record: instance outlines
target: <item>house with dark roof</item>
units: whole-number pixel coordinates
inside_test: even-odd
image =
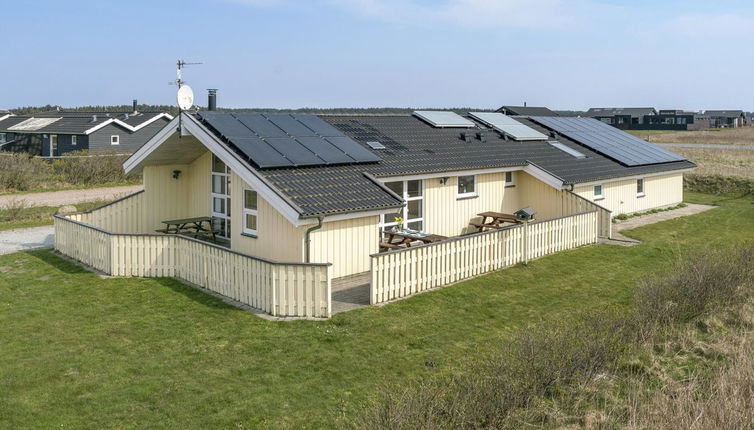
[[[706,110],[703,115],[704,119],[708,120],[711,128],[735,128],[748,125],[747,117],[744,111],[740,110]]]
[[[520,106],[503,106],[496,111],[506,115],[515,116],[559,116],[559,114],[553,111],[546,107]]]
[[[650,107],[638,107],[634,108],[591,108],[586,112],[584,116],[596,119],[621,129],[629,129],[648,122],[648,118],[658,114],[657,109]]]
[[[132,153],[141,146],[173,118],[170,114],[159,112],[137,112],[134,100],[134,110],[130,112],[101,112],[55,111],[39,113],[31,115],[0,115],[0,150],[16,152],[24,152],[44,157],[64,156],[68,152],[87,150],[93,153],[101,152]]]
[[[696,166],[684,158],[592,118],[545,116],[513,117],[494,112],[419,111],[405,115],[333,115],[199,112],[182,112],[124,162],[125,171],[143,173],[144,191],[92,212],[56,217],[56,249],[108,273],[178,277],[277,315],[315,316],[330,315],[336,285],[347,285],[349,279],[359,280],[352,288],[364,288],[367,303],[379,303],[571,247],[594,243],[599,236],[610,238],[611,216],[675,205],[682,201],[682,175]]]

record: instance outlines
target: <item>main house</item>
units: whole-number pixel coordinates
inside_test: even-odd
[[[82,241],[102,243],[84,234],[84,227],[120,237],[111,241],[112,251],[96,263],[105,271],[135,273],[131,267],[138,259],[141,275],[159,266],[161,272],[207,286],[219,282],[234,291],[236,279],[251,276],[248,268],[237,268],[235,261],[243,255],[265,265],[289,264],[288,269],[265,268],[264,298],[253,302],[274,315],[323,315],[326,311],[302,311],[290,302],[303,303],[315,292],[279,286],[289,281],[301,285],[320,284],[306,277],[311,265],[327,265],[327,316],[330,311],[329,279],[371,273],[371,303],[376,303],[567,248],[596,241],[597,236],[610,237],[610,216],[675,205],[682,200],[682,174],[696,166],[684,158],[590,118],[540,116],[513,117],[494,112],[417,111],[410,115],[233,114],[207,111],[180,114],[124,162],[125,171],[143,173],[145,191],[101,210],[70,218],[79,230],[64,230],[62,221],[58,248],[83,260],[95,258]],[[190,242],[191,248],[179,248],[165,221],[211,218],[214,244],[196,257],[198,242]],[[479,232],[480,218],[485,212],[512,214],[524,208],[536,213],[535,222]],[[395,230],[441,238],[436,244],[404,243],[408,248],[381,247]],[[136,246],[150,246],[147,256],[132,253]],[[281,311],[281,294],[287,297],[287,311]],[[138,245],[141,237],[149,237],[150,245]],[[218,252],[229,250],[227,262]]]
[[[23,152],[44,157],[62,156],[69,152],[87,150],[93,153],[102,152],[133,153],[167,124],[172,119],[171,115],[161,112],[140,112],[136,110],[136,101],[134,101],[134,109],[130,112],[81,112],[55,111],[26,115],[0,114],[0,150],[16,152]]]

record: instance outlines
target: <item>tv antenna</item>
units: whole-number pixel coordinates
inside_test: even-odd
[[[176,64],[177,65],[176,74],[176,80],[169,83],[170,84],[178,85],[178,89],[176,97],[179,110],[179,137],[182,137],[182,112],[186,110],[190,110],[194,103],[194,96],[193,91],[182,78],[182,69],[188,65],[196,65],[203,64],[200,62],[189,62],[179,59]]]

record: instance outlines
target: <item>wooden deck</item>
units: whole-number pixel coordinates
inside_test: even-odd
[[[371,271],[361,273],[344,277],[333,279],[331,288],[332,292],[332,314],[353,310],[369,305]]]

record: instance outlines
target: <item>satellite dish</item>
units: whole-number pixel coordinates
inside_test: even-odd
[[[177,96],[177,101],[178,105],[181,110],[189,110],[193,106],[194,102],[194,95],[192,89],[187,85],[183,85],[178,89]]]

